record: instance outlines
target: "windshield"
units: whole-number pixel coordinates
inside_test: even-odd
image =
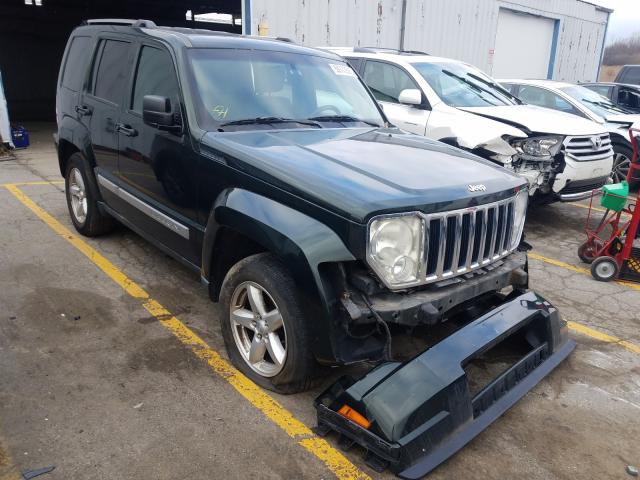
[[[632,112],[614,104],[607,98],[585,87],[579,86],[561,87],[560,89],[565,93],[579,102],[585,107],[597,115],[604,117],[611,115],[627,114]]]
[[[273,123],[283,123],[277,128],[318,128],[328,126],[382,126],[384,122],[373,99],[350,66],[338,59],[328,59],[319,56],[259,50],[215,49],[194,49],[189,51],[192,79],[196,91],[195,99],[198,121],[204,129],[210,130],[273,128]]]
[[[515,105],[520,103],[515,97],[501,87],[492,79],[479,70],[464,64],[448,62],[446,63],[416,63],[412,64],[445,104],[455,107],[478,107]]]

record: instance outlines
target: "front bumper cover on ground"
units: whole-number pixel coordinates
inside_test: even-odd
[[[340,446],[349,447],[355,443],[365,448],[367,464],[380,470],[388,467],[402,478],[415,479],[424,476],[465,445],[521,398],[575,349],[575,342],[569,339],[566,326],[556,309],[534,292],[526,292],[468,324],[434,346],[406,363],[386,362],[371,371],[358,381],[344,376],[316,399],[318,425],[315,430],[322,436],[332,431],[340,433]],[[469,362],[516,334],[526,341],[528,352],[472,397],[465,367]],[[337,412],[345,405],[362,414],[372,424],[366,429]]]

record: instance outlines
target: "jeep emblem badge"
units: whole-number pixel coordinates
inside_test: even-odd
[[[486,186],[482,184],[469,184],[468,186],[468,190],[471,192],[486,191]]]

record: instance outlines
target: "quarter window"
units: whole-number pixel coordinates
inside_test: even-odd
[[[129,43],[115,40],[103,40],[103,49],[94,76],[94,96],[107,100],[116,104],[120,104],[126,83],[127,82]]]
[[[398,67],[390,64],[374,61],[367,61],[364,73],[364,80],[371,90],[377,100],[386,102],[399,103],[399,96],[403,89],[418,89],[415,83],[405,71]]]
[[[73,91],[77,91],[81,88],[85,75],[86,59],[87,61],[90,37],[76,36],[73,39],[68,52],[62,79],[62,85],[67,88]]]
[[[130,108],[134,111],[142,113],[143,97],[146,95],[156,95],[170,98],[173,103],[178,98],[179,88],[172,59],[168,51],[148,46],[143,46],[139,58],[131,103]]]

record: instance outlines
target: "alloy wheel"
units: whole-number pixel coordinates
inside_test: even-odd
[[[630,168],[631,160],[625,155],[621,153],[615,153],[614,156],[613,168],[612,170],[611,177],[615,183],[619,183],[626,179]]]
[[[87,213],[87,202],[85,184],[81,173],[78,168],[74,168],[70,171],[69,178],[69,191],[71,199],[71,204],[73,215],[78,223],[82,224],[86,221]]]
[[[284,320],[280,311],[272,297],[265,288],[255,282],[247,281],[237,286],[233,293],[230,308],[230,319],[232,332],[236,345],[244,360],[254,371],[265,377],[272,377],[278,374],[284,366],[287,355],[287,341]]]

